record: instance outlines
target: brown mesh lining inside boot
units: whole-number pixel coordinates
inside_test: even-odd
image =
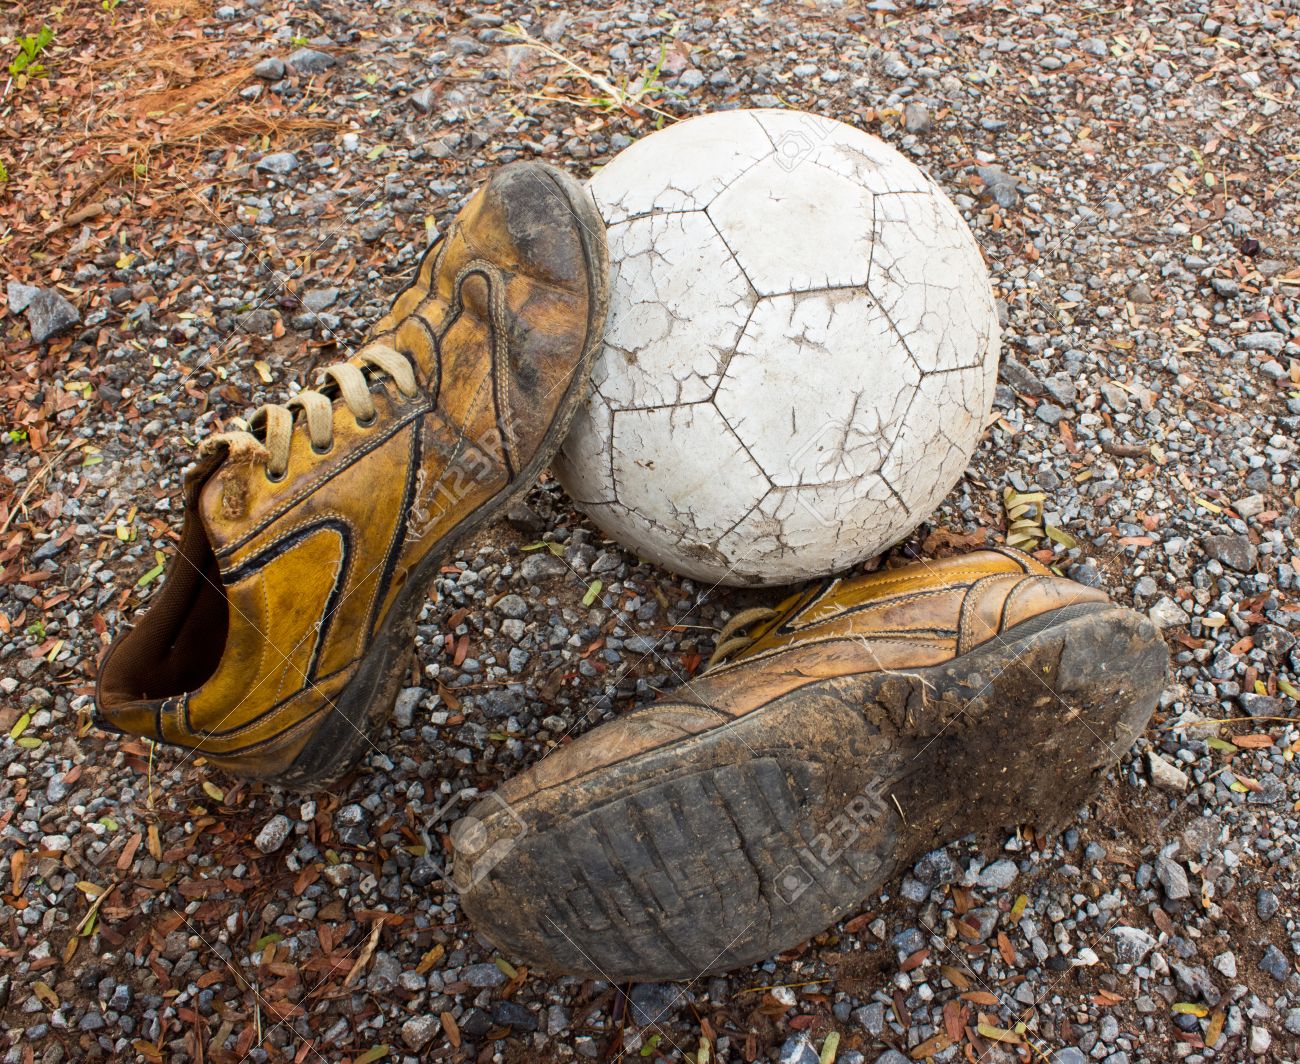
[[[212,675],[221,659],[228,631],[228,607],[217,561],[198,515],[190,510],[186,516],[177,558],[170,564],[163,589],[133,629],[120,638],[101,667],[99,699],[103,707],[132,702],[175,696],[197,689]]]

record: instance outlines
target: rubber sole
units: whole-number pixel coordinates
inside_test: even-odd
[[[1169,654],[1151,622],[1133,611],[1092,603],[1045,614],[942,666],[825,681],[797,690],[731,722],[529,796],[510,808],[496,795],[478,805],[452,835],[458,846],[455,875],[465,911],[506,956],[539,970],[609,979],[680,980],[751,964],[797,945],[855,911],[861,901],[923,853],[960,836],[1029,823],[1048,830],[1061,825],[1096,792],[1106,773],[1143,731],[1166,681]]]
[[[602,340],[608,299],[608,254],[604,239],[604,222],[584,187],[558,170],[541,175],[550,179],[569,205],[578,223],[585,259],[590,266],[591,290],[586,336],[581,360],[540,446],[512,483],[461,521],[413,570],[362,661],[357,674],[334,701],[332,708],[293,763],[272,781],[291,790],[326,789],[341,780],[371,748],[387,722],[406,671],[398,667],[399,657],[414,647],[414,626],[440,563],[457,545],[527,492],[556,454],[588,392],[594,359]]]

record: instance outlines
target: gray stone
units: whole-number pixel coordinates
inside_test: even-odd
[[[297,73],[309,75],[322,73],[336,65],[337,60],[333,55],[309,48],[302,48],[292,54],[289,58],[289,63]]]
[[[1278,625],[1258,625],[1253,634],[1256,648],[1267,654],[1270,658],[1277,659],[1282,657],[1292,650],[1296,643],[1296,637]]]
[[[1088,1059],[1081,1050],[1075,1047],[1065,1047],[1056,1050],[1052,1055],[1051,1064],[1087,1064]]]
[[[1285,982],[1291,974],[1292,966],[1287,957],[1274,945],[1269,945],[1259,963],[1259,969],[1279,982]]]
[[[520,595],[511,593],[504,596],[496,602],[496,609],[506,618],[523,619],[527,617],[530,609],[528,603]]]
[[[1016,392],[1033,397],[1040,397],[1047,394],[1046,384],[1027,367],[1009,355],[1002,358],[999,368],[999,377]]]
[[[301,297],[301,305],[313,313],[320,313],[334,304],[339,296],[339,289],[332,287],[308,290]]]
[[[285,76],[286,66],[282,59],[274,57],[269,57],[262,60],[255,65],[253,72],[255,76],[268,81],[279,81]]]
[[[1157,943],[1156,939],[1144,929],[1121,925],[1112,929],[1116,959],[1118,963],[1133,965],[1141,964]]]
[[[1283,1027],[1290,1033],[1296,1035],[1300,1035],[1300,1008],[1292,1008],[1286,1014],[1283,1020]]]
[[[1287,705],[1281,698],[1248,692],[1238,695],[1238,703],[1247,714],[1253,717],[1273,717],[1290,716]]]
[[[1067,407],[1073,405],[1077,398],[1077,388],[1073,381],[1064,376],[1055,376],[1044,382],[1050,396],[1060,404]]]
[[[1107,381],[1101,385],[1101,391],[1108,405],[1114,412],[1121,413],[1127,411],[1129,404],[1129,393],[1117,383]]]
[[[509,505],[505,513],[505,519],[507,524],[520,531],[532,533],[541,533],[545,528],[545,521],[528,503],[522,500],[517,500]]]
[[[519,1031],[528,1032],[537,1030],[539,1026],[538,1020],[531,1010],[516,1001],[499,1001],[492,1006],[492,1017],[495,1022]]]
[[[404,1022],[400,1030],[401,1036],[405,1045],[413,1051],[419,1051],[434,1038],[440,1029],[441,1025],[439,1017],[431,1014],[425,1014],[410,1019]]]
[[[897,1050],[890,1049],[885,1052],[876,1058],[875,1064],[914,1064],[909,1059]]]
[[[1177,627],[1188,623],[1189,617],[1185,610],[1172,597],[1165,595],[1148,609],[1148,617],[1159,628]]]
[[[681,988],[671,984],[643,983],[634,986],[629,996],[631,1017],[636,1026],[643,1027],[658,1023],[665,1023],[686,1004],[686,998]]]
[[[976,171],[991,198],[999,205],[1005,207],[1013,207],[1018,201],[1017,179],[1000,167],[988,165],[976,166]]]
[[[1185,870],[1182,865],[1171,856],[1162,854],[1156,858],[1155,865],[1156,875],[1164,888],[1166,894],[1170,899],[1177,900],[1189,897],[1191,893],[1190,884]]]
[[[1068,412],[1056,404],[1049,402],[1041,402],[1034,408],[1034,414],[1040,421],[1053,426],[1068,418]]]
[[[298,168],[299,162],[295,153],[286,151],[267,154],[258,161],[255,168],[260,172],[273,174],[279,176],[287,175]]]
[[[430,114],[435,108],[435,95],[433,89],[427,87],[410,96],[410,101],[413,107],[422,114]]]
[[[1004,890],[1010,887],[1019,874],[1019,869],[1014,861],[1004,859],[995,862],[982,870],[978,878],[978,885],[984,888],[998,890]]]
[[[286,840],[291,830],[292,825],[288,817],[282,814],[277,814],[266,823],[255,838],[254,843],[257,849],[264,854],[270,854],[279,850]]]
[[[1231,506],[1241,518],[1248,519],[1257,516],[1264,511],[1267,501],[1262,494],[1255,493],[1234,501]]]
[[[907,900],[915,904],[921,904],[929,895],[931,889],[910,875],[905,876],[900,887],[900,894]]]
[[[79,310],[60,293],[51,289],[38,290],[26,305],[26,313],[33,339],[37,343],[43,343],[71,327],[81,320]]]
[[[1185,773],[1154,752],[1148,752],[1148,766],[1153,785],[1163,790],[1175,793],[1185,793],[1190,785],[1190,779]]]
[[[1280,901],[1276,893],[1267,888],[1261,888],[1256,894],[1256,909],[1259,919],[1267,921],[1276,915],[1280,908]]]
[[[334,830],[340,841],[346,845],[358,847],[367,845],[371,840],[369,829],[369,815],[362,806],[354,803],[342,806],[334,815]]]
[[[1262,351],[1272,354],[1280,353],[1285,343],[1285,338],[1282,333],[1273,331],[1248,333],[1239,339],[1237,345],[1239,350],[1246,351]]]
[[[279,318],[278,314],[271,308],[257,308],[238,317],[236,324],[237,329],[250,334],[267,335],[272,333]]]
[[[917,879],[931,888],[954,882],[962,876],[962,869],[946,849],[940,848],[926,853],[914,866],[913,873]]]
[[[907,957],[926,947],[927,941],[926,935],[917,928],[906,928],[893,936],[891,943],[901,958]]]
[[[778,1064],[819,1064],[819,1054],[812,1045],[809,1035],[805,1033],[800,1033],[791,1037],[781,1046],[778,1057]]]
[[[393,711],[395,724],[400,728],[407,728],[413,724],[415,710],[426,693],[422,687],[407,687],[400,690],[395,701]]]
[[[1220,994],[1207,969],[1200,965],[1188,965],[1176,962],[1170,965],[1178,987],[1185,993],[1205,1001],[1212,1006],[1218,1003]]]
[[[853,1020],[859,1024],[869,1035],[878,1036],[883,1032],[885,1020],[884,1004],[878,1002],[871,1002],[854,1010],[851,1015]]]
[[[547,551],[543,550],[530,554],[520,566],[519,571],[522,578],[529,583],[535,583],[548,579],[569,574],[570,570],[564,561]]]
[[[1244,535],[1213,535],[1205,537],[1202,541],[1202,547],[1207,555],[1232,568],[1242,572],[1248,572],[1254,569],[1258,558],[1258,548]]]
[[[497,987],[504,984],[508,980],[505,974],[496,964],[484,962],[467,966],[461,973],[462,980],[470,986],[480,989]]]
[[[905,131],[909,133],[918,134],[926,132],[930,129],[932,122],[930,114],[926,106],[919,102],[909,102],[904,106],[903,123]]]
[[[970,910],[961,918],[973,932],[974,941],[982,942],[993,933],[1000,915],[999,910],[991,907],[978,907]]]
[[[1104,584],[1104,577],[1095,560],[1090,558],[1085,558],[1068,570],[1069,577],[1079,583],[1089,587],[1098,588]]]
[[[7,297],[8,309],[11,314],[21,313],[42,290],[37,287],[10,280],[7,286]]]
[[[386,952],[379,952],[374,955],[369,971],[366,976],[366,987],[370,992],[381,993],[394,988],[398,986],[402,972],[401,964],[393,954]]]

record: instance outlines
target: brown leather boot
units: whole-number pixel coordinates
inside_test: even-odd
[[[454,827],[455,879],[467,913],[507,956],[537,969],[610,979],[684,979],[752,963],[795,946],[843,917],[924,851],[961,836],[1029,822],[1048,830],[1064,821],[1095,792],[1106,772],[1140,735],[1164,686],[1169,655],[1152,622],[1094,590],[1054,576],[1027,556],[1009,551],[982,552],[820,584],[769,610],[748,611],[735,620],[753,627],[747,638],[725,629],[718,648],[727,661],[658,703],[601,726],[506,783]]]
[[[301,391],[285,405],[265,405],[250,418],[249,429],[207,439],[184,486],[185,520],[179,550],[151,607],[109,650],[100,670],[97,699],[103,721],[117,729],[190,748],[229,771],[301,787],[335,781],[375,744],[400,684],[413,626],[440,557],[531,485],[558,447],[584,394],[607,307],[607,258],[602,220],[582,186],[551,166],[530,162],[504,167],[471,199],[353,358],[323,371],[320,391]]]

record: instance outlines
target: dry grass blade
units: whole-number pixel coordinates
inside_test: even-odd
[[[649,102],[648,97],[674,93],[660,82],[659,77],[664,61],[663,51],[656,66],[646,71],[634,82],[616,83],[598,72],[594,71],[547,43],[536,38],[517,24],[504,31],[525,46],[537,50],[592,86],[597,95],[582,98],[561,96],[554,99],[608,111],[621,110],[633,118],[642,118],[647,111],[667,121],[676,121],[675,117]]]
[[[74,4],[60,20],[48,62],[50,74],[10,93],[11,117],[7,131],[13,138],[5,159],[10,175],[5,202],[0,203],[0,229],[10,231],[9,255],[38,263],[59,254],[65,244],[76,238],[79,224],[107,212],[121,219],[142,213],[171,215],[168,208],[151,200],[149,189],[189,187],[209,151],[235,145],[269,147],[336,124],[282,106],[280,98],[263,93],[244,98],[240,91],[254,81],[251,64],[226,42],[205,34],[202,27],[208,5],[182,0],[103,9],[99,4]],[[122,191],[128,192],[128,204],[104,203]]]

